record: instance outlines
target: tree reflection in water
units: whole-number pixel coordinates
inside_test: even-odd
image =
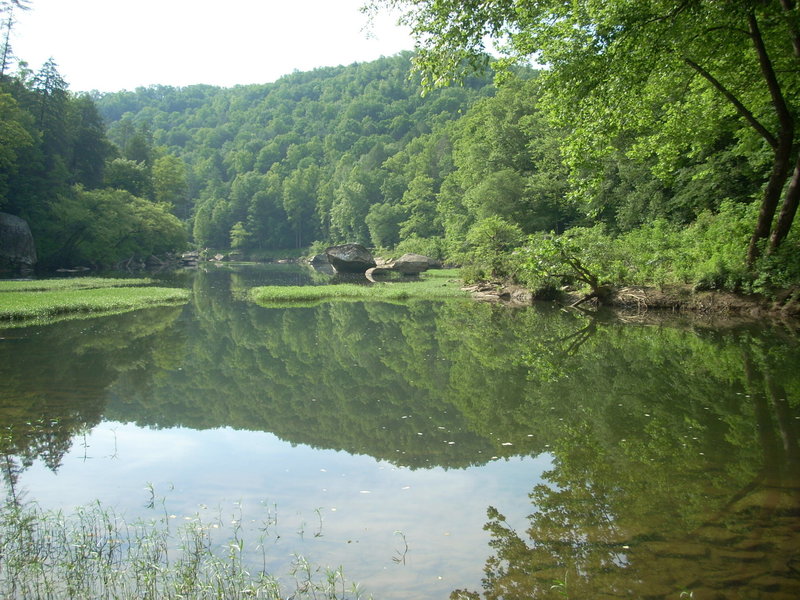
[[[595,337],[612,336],[586,343],[587,357],[568,374],[571,382],[559,387],[564,394],[540,412],[553,441],[554,468],[544,475],[548,483],[536,485],[530,495],[533,510],[525,532],[516,531],[497,508],[489,507],[486,528],[491,533],[493,555],[486,561],[483,595],[487,598],[796,598],[800,593],[800,458],[796,338],[778,330],[766,335],[745,329],[687,332],[666,329],[653,336],[664,348],[672,337],[672,361],[655,348],[639,347],[639,358],[612,340],[613,334],[601,327]],[[602,360],[605,384],[590,387],[582,372],[588,362],[615,355],[627,355],[627,370],[614,358]],[[654,359],[660,370],[644,381],[635,363]],[[623,392],[639,397],[640,415],[633,414]],[[478,598],[477,591],[456,590],[450,598]],[[566,375],[565,369],[536,369],[554,383],[553,371]],[[585,396],[579,400],[576,390],[583,388]]]
[[[483,593],[489,598],[679,597],[797,597],[800,593],[800,562],[798,532],[798,427],[800,423],[800,348],[796,335],[780,327],[700,323],[675,319],[626,321],[615,315],[593,316],[542,307],[518,310],[467,302],[329,303],[310,308],[268,309],[243,302],[250,276],[199,272],[194,279],[195,300],[188,307],[137,313],[27,332],[18,329],[0,344],[3,473],[14,494],[20,470],[39,458],[55,471],[74,438],[103,419],[155,427],[228,428],[267,431],[288,442],[370,456],[412,469],[460,469],[505,457],[550,454],[554,462],[544,484],[533,487],[528,529],[519,532],[502,517],[503,506],[488,509],[492,556],[486,563]]]

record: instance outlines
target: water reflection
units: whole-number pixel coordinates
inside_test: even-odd
[[[612,316],[593,317],[544,308],[513,310],[468,302],[332,303],[309,308],[269,309],[244,302],[245,291],[269,275],[256,268],[234,273],[214,268],[193,277],[194,300],[189,306],[0,333],[0,375],[3,471],[13,493],[23,470],[39,459],[55,472],[74,439],[104,420],[155,428],[206,430],[242,440],[258,430],[300,447],[279,465],[291,463],[301,475],[282,478],[275,471],[268,479],[289,487],[320,471],[318,454],[307,464],[296,457],[315,450],[412,471],[432,489],[450,471],[493,465],[504,457],[546,457],[544,480],[535,472],[526,481],[514,470],[515,506],[499,491],[479,508],[463,499],[473,488],[430,496],[412,504],[418,521],[430,524],[430,513],[472,510],[461,521],[487,520],[490,550],[468,536],[471,555],[484,569],[483,593],[489,598],[605,597],[679,597],[790,597],[800,589],[799,489],[800,351],[795,334],[782,328],[713,327],[675,320],[627,324]],[[358,528],[358,519],[392,520],[396,515],[372,514],[381,506],[400,511],[393,499],[402,481],[393,478],[387,490],[370,480],[370,492],[383,501],[363,506],[343,491],[338,503],[350,502],[348,526]],[[357,562],[378,551],[364,548],[337,546],[334,553]],[[527,502],[528,524],[505,518]],[[224,466],[206,473],[209,479],[224,478]],[[290,280],[306,277],[300,269],[288,269]],[[418,557],[434,546],[417,542]],[[474,587],[453,596],[475,596]],[[336,535],[346,539],[344,525]]]

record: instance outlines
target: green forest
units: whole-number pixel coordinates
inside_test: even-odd
[[[272,83],[221,88],[207,85],[181,87],[157,86],[110,93],[74,94],[51,59],[36,73],[14,56],[9,42],[16,3],[3,3],[4,44],[0,83],[0,210],[25,218],[33,230],[42,267],[79,265],[107,267],[126,259],[195,248],[234,249],[250,257],[318,252],[332,243],[359,242],[387,254],[417,251],[462,267],[465,279],[513,279],[543,295],[571,282],[597,292],[609,286],[680,284],[774,295],[800,282],[799,234],[792,227],[800,191],[797,118],[800,53],[800,18],[794,2],[576,2],[464,2],[373,0],[366,12],[399,7],[420,41],[415,51],[364,63],[292,73]],[[499,59],[486,52],[489,38],[503,43]]]

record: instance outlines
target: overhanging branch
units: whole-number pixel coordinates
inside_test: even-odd
[[[779,145],[776,137],[762,125],[749,109],[729,90],[723,84],[704,68],[692,60],[684,56],[684,62],[690,67],[700,74],[704,78],[726,98],[736,109],[739,114],[768,142],[771,147],[775,148]]]

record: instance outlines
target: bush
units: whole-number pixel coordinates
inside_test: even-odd
[[[529,237],[526,244],[514,255],[515,269],[518,280],[532,289],[535,295],[551,295],[563,285],[588,285],[594,293],[603,285],[620,282],[622,276],[621,262],[617,254],[614,239],[605,233],[602,224],[591,228],[574,228],[561,235],[551,234],[535,234]]]
[[[512,256],[512,251],[522,243],[524,236],[520,228],[515,224],[510,223],[497,216],[492,216],[479,221],[472,226],[467,233],[466,238],[467,247],[463,259],[464,265],[479,272],[483,272],[490,278],[501,278],[513,276],[515,268],[515,262]]]

